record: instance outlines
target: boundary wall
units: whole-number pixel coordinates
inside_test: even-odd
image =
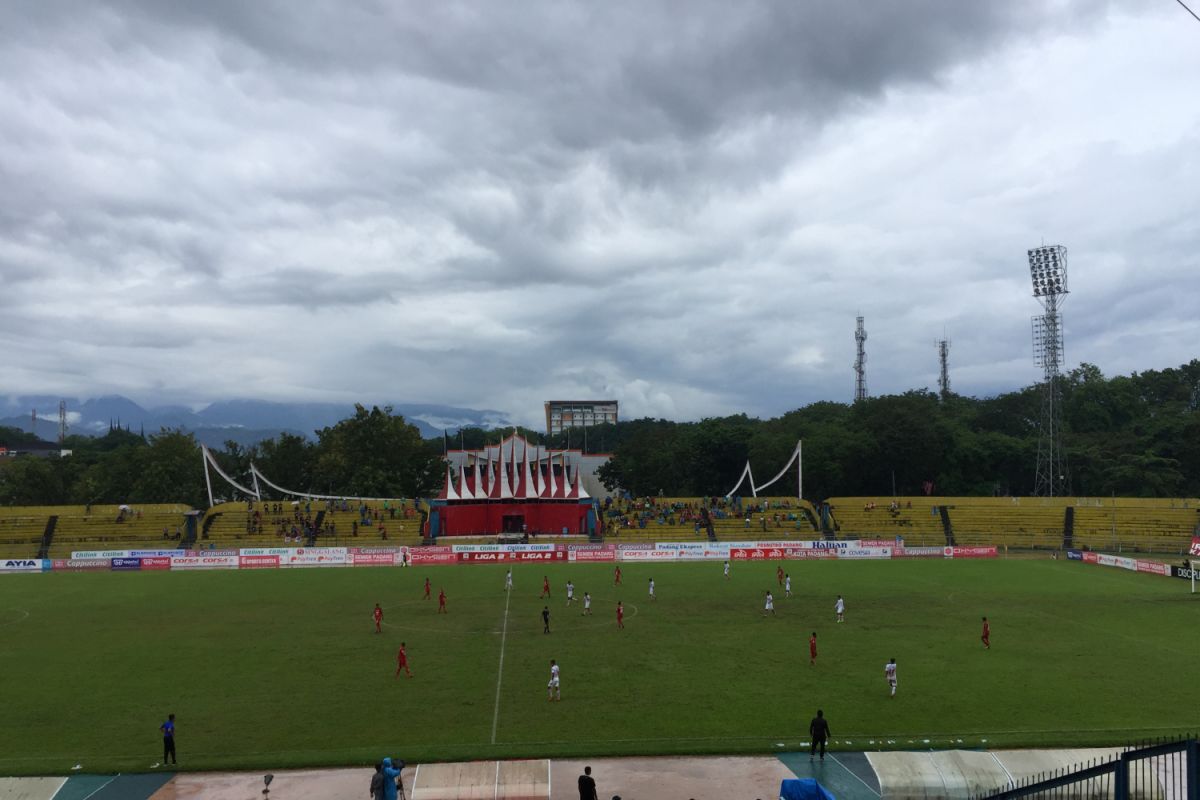
[[[222,550],[94,550],[73,552],[70,558],[0,560],[0,574],[36,573],[71,571],[176,571],[180,570],[439,565],[530,561],[547,562],[653,562],[945,558],[997,558],[997,547],[905,547],[902,542],[886,540],[793,540],[783,541],[701,542],[644,542],[625,544],[462,544],[429,546],[280,548],[246,548]]]
[[[1200,567],[1193,561],[1190,566],[1172,565],[1156,561],[1150,561],[1115,555],[1076,550],[1067,550],[1067,559],[1088,564],[1118,568],[1141,573],[1192,580],[1200,578]]]

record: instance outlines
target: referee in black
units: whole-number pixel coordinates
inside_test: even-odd
[[[550,612],[547,605],[543,610],[542,615],[543,620],[544,624],[544,634],[550,634]]]
[[[818,742],[820,746],[820,757],[823,762],[826,749],[826,743],[829,737],[830,733],[829,725],[823,715],[823,710],[818,709],[816,717],[811,720],[810,725],[810,736],[811,740],[810,755],[810,761],[814,760],[817,752]]]

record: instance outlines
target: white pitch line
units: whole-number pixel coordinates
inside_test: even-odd
[[[873,794],[877,797],[881,797],[880,792],[878,792],[859,776],[854,771],[850,770],[838,759],[834,753],[830,752],[829,754],[832,759],[836,763],[845,771],[861,783]]]
[[[506,593],[506,599],[503,623],[502,628],[502,636],[499,663],[493,721],[491,735],[491,744],[495,745],[498,725],[498,719],[500,707],[501,693],[501,689],[504,661],[509,603],[511,598],[512,592],[510,591]]]

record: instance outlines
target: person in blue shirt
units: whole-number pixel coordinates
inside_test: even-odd
[[[170,756],[170,763],[177,764],[174,738],[175,726],[175,716],[173,713],[168,715],[168,719],[159,727],[163,735],[163,763],[165,766]]]

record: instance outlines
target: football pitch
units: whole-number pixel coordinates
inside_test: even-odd
[[[849,749],[1117,744],[1143,736],[1181,734],[1195,726],[1200,702],[1200,602],[1184,582],[1061,561],[1016,559],[997,561],[786,561],[794,596],[785,599],[772,563],[736,563],[725,581],[721,563],[623,564],[623,586],[614,586],[612,564],[517,565],[513,593],[504,593],[504,566],[16,575],[0,578],[0,671],[4,688],[0,775],[147,770],[161,757],[158,724],[175,712],[180,769],[265,768],[368,763],[388,754],[414,761],[632,754],[775,752],[806,745],[808,719],[822,707],[837,747]],[[550,659],[561,665],[562,702],[547,702]],[[396,649],[405,641],[414,678],[394,678]],[[898,694],[890,699],[883,666],[893,656],[898,663]],[[984,651],[979,638],[982,615],[992,622],[992,648]],[[383,634],[376,634],[371,613],[376,601],[385,608]],[[775,594],[776,617],[763,617],[763,593]],[[835,623],[836,595],[846,597],[846,622]],[[568,609],[563,586],[572,579],[579,600]],[[808,638],[817,632],[818,663],[809,664]],[[626,605],[625,630],[616,628],[615,603]],[[438,615],[436,595],[445,588],[448,613]],[[593,616],[582,615],[583,592],[592,594]],[[551,581],[552,598],[540,599],[543,574]],[[543,634],[542,607],[551,610],[551,633]],[[658,600],[647,599],[648,578],[655,578]],[[431,579],[434,599],[422,599],[425,577]]]

